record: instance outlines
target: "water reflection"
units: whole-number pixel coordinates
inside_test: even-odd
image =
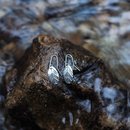
[[[81,108],[90,113],[92,108],[92,105],[90,100],[86,99],[87,100],[79,101],[77,104],[81,106]]]

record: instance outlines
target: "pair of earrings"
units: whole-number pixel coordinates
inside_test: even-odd
[[[65,67],[63,71],[63,76],[66,83],[69,84],[73,81],[73,72],[75,66],[78,70],[78,68],[74,65],[74,61],[72,55],[68,54],[67,54],[65,58]],[[60,75],[59,76],[58,67],[58,59],[57,55],[53,55],[52,57],[51,55],[49,66],[48,73],[48,77],[50,81],[54,84],[58,84]],[[52,62],[54,59],[55,57],[56,61],[55,64],[52,64]],[[54,67],[55,66],[57,67]]]

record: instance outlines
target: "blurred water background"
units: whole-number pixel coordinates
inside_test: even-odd
[[[129,88],[130,86],[130,0],[59,0],[0,0],[0,96],[0,103],[1,107],[0,112],[0,130],[13,130],[13,127],[8,127],[4,125],[4,110],[3,103],[5,98],[2,90],[3,84],[3,77],[8,70],[10,70],[17,60],[22,56],[24,52],[31,44],[33,38],[42,33],[51,35],[57,37],[67,38],[68,39],[76,44],[80,45],[89,50],[97,56],[104,60],[105,64],[110,68],[112,73],[124,84]]]

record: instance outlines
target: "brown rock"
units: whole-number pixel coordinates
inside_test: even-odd
[[[12,71],[13,75],[11,79],[16,81],[10,84],[11,80],[7,82],[8,93],[6,101],[6,107],[9,111],[10,115],[17,119],[24,121],[26,125],[25,120],[28,120],[32,123],[36,123],[41,129],[50,130],[104,130],[102,129],[112,130],[116,129],[118,130],[123,128],[123,130],[127,129],[125,125],[130,123],[127,122],[129,113],[127,89],[115,79],[109,71],[104,65],[103,62],[88,51],[80,47],[75,45],[64,39],[56,39],[52,37],[45,35],[40,35],[34,39],[31,47],[26,51],[24,55],[16,65]],[[73,71],[73,80],[70,84],[66,83],[63,76],[63,72],[65,67],[65,58],[67,54],[71,54],[74,60],[74,64]],[[53,55],[57,55],[58,59],[58,69],[54,60],[53,66],[58,70],[59,74],[59,81],[57,85],[52,84],[49,80],[48,75],[48,71],[50,60]],[[14,77],[14,75],[14,69],[16,73]],[[9,90],[10,86],[13,89]],[[24,114],[17,114],[22,113]]]

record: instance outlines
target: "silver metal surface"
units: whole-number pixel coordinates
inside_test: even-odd
[[[65,68],[63,72],[63,76],[66,83],[70,84],[73,80],[73,73],[74,65],[74,61],[72,55],[68,54],[67,54],[65,58]]]
[[[67,65],[64,70],[63,73],[64,79],[66,83],[70,84],[73,80],[73,70],[71,66],[69,65]]]
[[[58,84],[59,80],[59,73],[57,69],[58,69],[58,59],[57,55],[55,55],[51,56],[51,57],[49,65],[48,73],[48,77],[51,83],[56,84],[54,85]],[[55,68],[53,63],[52,65],[52,62],[55,56],[56,60],[56,66]]]

